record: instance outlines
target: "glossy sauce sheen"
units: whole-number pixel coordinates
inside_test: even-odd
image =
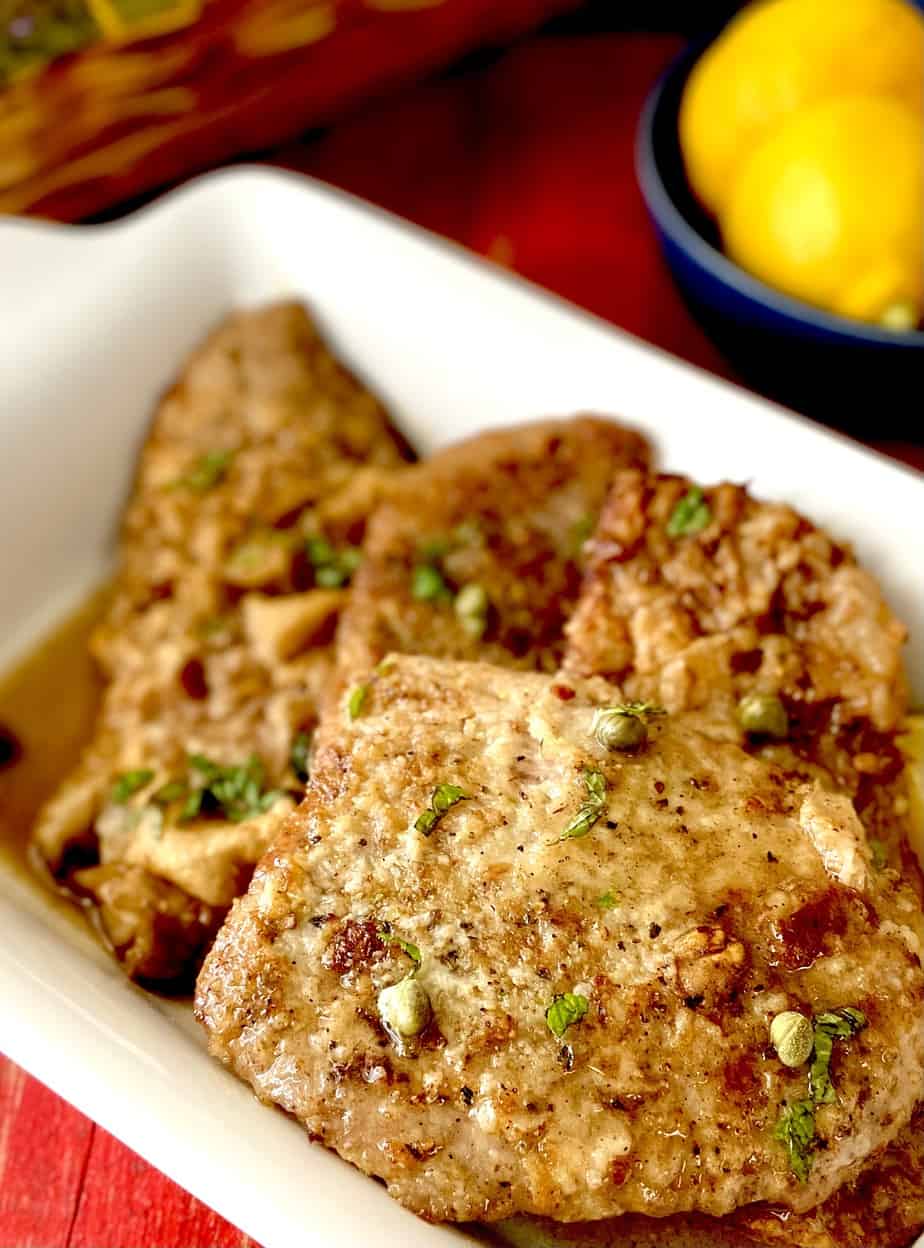
[[[5,869],[11,864],[23,871],[28,870],[27,841],[36,812],[74,764],[90,737],[103,686],[89,653],[88,641],[109,597],[104,588],[95,593],[19,663],[0,677],[0,798],[0,858]],[[4,766],[13,740],[19,750]]]

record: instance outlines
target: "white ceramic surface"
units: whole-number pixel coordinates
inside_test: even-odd
[[[206,177],[120,224],[80,229],[14,221],[0,224],[0,528],[0,664],[7,664],[107,571],[115,526],[151,408],[188,350],[232,306],[294,294],[306,298],[345,360],[386,400],[400,425],[422,451],[484,427],[583,409],[622,414],[655,441],[662,464],[709,482],[723,477],[750,481],[758,494],[789,500],[848,540],[881,578],[895,608],[913,627],[909,656],[917,699],[924,702],[924,613],[921,538],[924,528],[924,479],[673,359],[464,253],[335,191],[293,176],[247,169]],[[464,1241],[465,1233],[424,1225],[392,1203],[383,1189],[315,1146],[283,1115],[266,1109],[206,1055],[188,1011],[153,999],[127,984],[87,935],[46,908],[40,897],[0,866],[0,1048],[266,1247],[415,1248]]]

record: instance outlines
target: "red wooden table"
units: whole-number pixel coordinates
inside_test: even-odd
[[[726,377],[732,374],[681,304],[660,259],[631,170],[634,132],[644,94],[681,42],[674,36],[599,35],[592,38],[537,36],[495,59],[411,89],[313,139],[271,155],[272,162],[319,176],[469,246],[664,348]],[[0,1059],[0,1248],[237,1248],[251,1241],[13,1065]],[[886,447],[924,469],[924,446]]]

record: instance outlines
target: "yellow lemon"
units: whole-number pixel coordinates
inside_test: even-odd
[[[830,311],[899,329],[914,327],[924,311],[924,115],[888,98],[845,96],[828,100],[793,115],[742,164],[719,222],[727,254],[750,273],[782,291]]]
[[[696,63],[686,86],[680,109],[679,132],[689,180],[697,196],[714,216],[719,212],[741,161],[788,116],[805,106],[836,94],[858,93],[891,96],[917,109],[924,91],[924,16],[907,0],[764,0],[745,8]]]
[[[912,844],[924,866],[924,715],[919,714],[908,717],[905,724],[905,734],[898,739],[906,757],[909,797],[911,804],[910,819]]]

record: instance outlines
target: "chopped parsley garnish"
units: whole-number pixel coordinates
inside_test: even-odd
[[[620,899],[618,893],[612,890],[608,890],[597,898],[594,903],[596,907],[604,911],[611,910],[620,904]]]
[[[667,522],[666,531],[669,537],[676,538],[695,535],[707,526],[712,521],[712,514],[701,487],[694,485],[675,506]]]
[[[449,535],[438,535],[420,540],[417,544],[417,559],[411,575],[411,594],[415,600],[440,604],[453,603],[457,598],[456,589],[446,577],[443,566],[444,558],[455,550],[475,545],[483,541],[482,534],[476,522],[464,522],[456,526]],[[484,616],[486,610],[473,611],[474,599],[471,592],[460,609],[463,620],[477,620],[477,616]],[[460,595],[472,587],[463,586]]]
[[[630,701],[622,704],[618,704],[608,709],[620,715],[644,719],[665,716],[667,713],[664,707],[648,701]]]
[[[577,839],[587,835],[606,809],[606,779],[599,770],[584,769],[583,776],[587,796],[585,801],[559,838],[559,840]]]
[[[149,769],[135,769],[120,774],[116,779],[111,790],[110,799],[113,803],[122,804],[126,803],[132,795],[150,782],[154,777],[154,772]]]
[[[322,537],[312,537],[307,539],[305,548],[308,559],[314,570],[315,584],[325,588],[338,588],[348,583],[359,566],[362,557],[360,548],[349,545],[337,549]]]
[[[817,1015],[814,1020],[814,1046],[809,1073],[809,1094],[816,1105],[836,1102],[836,1095],[830,1077],[830,1065],[833,1049],[833,1043],[836,1038],[849,1038],[868,1025],[866,1017],[861,1011],[847,1007]]]
[[[348,717],[351,721],[357,719],[362,713],[369,691],[369,684],[361,684],[354,687],[350,692],[347,704]]]
[[[419,948],[411,942],[405,940],[392,931],[390,924],[382,922],[378,929],[378,934],[383,943],[395,945],[414,963],[414,972],[420,967],[422,959]]]
[[[593,533],[594,527],[594,519],[590,516],[585,516],[572,525],[571,535],[572,543],[577,556],[582,553],[584,545]]]
[[[469,800],[467,794],[459,786],[444,783],[439,785],[434,789],[429,808],[425,810],[419,815],[414,824],[415,830],[427,837],[431,834],[436,825],[449,810],[460,801]]]
[[[253,756],[243,765],[222,766],[201,755],[190,755],[188,761],[191,771],[198,774],[187,787],[187,792],[180,816],[181,821],[192,820],[204,812],[220,814],[232,822],[240,822],[259,815],[270,809],[283,794],[279,789],[264,790],[265,772],[259,758]]]
[[[309,775],[309,769],[311,745],[311,735],[303,731],[297,734],[293,741],[290,752],[290,762],[293,772],[300,781],[307,782]]]
[[[561,1038],[564,1034],[568,1027],[581,1021],[587,1013],[589,1003],[587,998],[581,994],[572,992],[556,995],[546,1010],[545,1015],[546,1022],[549,1028],[556,1037]]]
[[[432,564],[438,563],[444,556],[448,554],[452,546],[451,538],[444,536],[436,536],[419,541],[417,548],[420,559],[423,563]]]
[[[182,780],[171,780],[166,783],[156,790],[152,796],[151,800],[158,805],[165,806],[188,795],[188,785]]]
[[[849,1038],[867,1026],[867,1019],[863,1012],[852,1007],[843,1007],[814,1016],[814,1042],[808,1080],[809,1097],[784,1107],[774,1127],[773,1136],[787,1147],[791,1171],[800,1182],[807,1181],[811,1168],[816,1129],[815,1112],[818,1105],[835,1103],[837,1098],[830,1076],[830,1066],[834,1040]]]
[[[199,492],[205,492],[220,483],[226,474],[234,453],[229,450],[216,450],[204,454],[192,465],[188,472],[173,483],[177,487],[184,487]]]
[[[814,1148],[815,1126],[814,1105],[811,1100],[800,1100],[785,1106],[773,1129],[773,1136],[786,1147],[791,1171],[800,1182],[807,1182],[811,1167],[811,1154]]]
[[[440,569],[433,563],[422,563],[415,566],[412,576],[411,590],[413,598],[419,601],[442,602],[450,602],[453,598],[453,594]]]
[[[875,839],[870,839],[869,844],[872,864],[875,870],[879,871],[884,870],[888,863],[888,854],[885,844],[881,840]]]

